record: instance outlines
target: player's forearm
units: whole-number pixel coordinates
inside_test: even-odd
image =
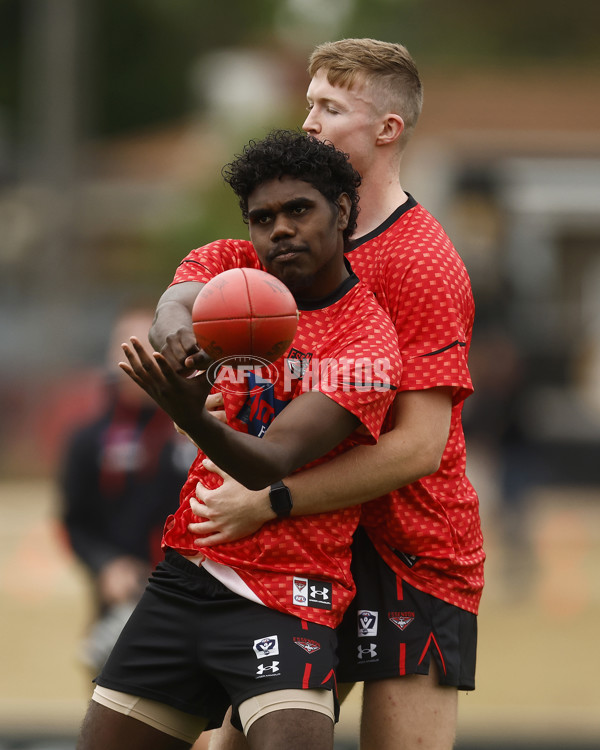
[[[431,474],[438,470],[448,437],[452,409],[450,392],[446,388],[428,391],[399,394],[395,403],[396,422],[393,430],[382,435],[376,445],[358,447],[310,470],[294,474],[285,480],[291,490],[294,504],[293,515],[305,515],[353,506],[381,496]]]
[[[149,339],[156,352],[161,350],[167,342],[167,336],[179,330],[187,328],[192,332],[192,327],[191,314],[187,307],[176,301],[168,301],[161,304],[157,309],[154,321],[149,333]]]
[[[168,288],[161,297],[157,306],[154,320],[149,332],[149,340],[156,351],[161,351],[167,341],[168,336],[182,330],[188,330],[192,337],[192,323],[191,312],[194,300],[203,285],[195,282],[184,282]]]
[[[226,424],[216,419],[205,409],[199,419],[187,424],[181,420],[178,424],[188,435],[206,454],[215,463],[228,474],[247,488],[251,490],[261,489],[281,479],[296,468],[287,452],[261,438],[234,430]]]
[[[349,507],[374,499],[415,481],[434,472],[438,468],[435,460],[424,453],[419,455],[409,444],[399,441],[399,436],[389,433],[382,436],[376,446],[360,446],[337,457],[332,461],[293,475],[284,480],[291,490],[294,504],[293,515],[306,515]]]

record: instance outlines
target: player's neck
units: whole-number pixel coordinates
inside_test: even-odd
[[[386,178],[369,174],[362,176],[364,177],[359,190],[360,196],[360,209],[357,222],[357,227],[352,237],[356,238],[361,237],[374,230],[380,225],[402,204],[408,199],[400,183],[398,176],[386,175]]]

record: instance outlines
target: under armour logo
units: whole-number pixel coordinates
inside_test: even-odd
[[[333,590],[333,584],[328,582],[308,579],[294,576],[292,589],[293,601],[296,606],[301,606],[306,607],[310,606],[321,609],[332,610]]]
[[[358,659],[361,660],[366,657],[373,658],[377,656],[376,648],[376,644],[372,643],[367,646],[357,646],[358,654]]]
[[[260,664],[257,669],[257,675],[261,676],[265,674],[265,673],[269,673],[273,674],[280,671],[279,668],[279,661],[273,661],[270,665]]]
[[[328,601],[329,597],[329,593],[327,589],[323,588],[319,589],[315,586],[311,586],[310,589],[311,595],[310,593],[311,598],[319,598],[323,601]]]

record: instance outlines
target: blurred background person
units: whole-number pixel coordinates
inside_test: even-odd
[[[80,658],[93,676],[100,670],[115,640],[142,592],[151,569],[161,557],[160,541],[165,518],[178,507],[179,493],[196,450],[188,439],[177,433],[170,418],[116,366],[123,356],[120,344],[134,335],[146,342],[153,311],[141,308],[127,310],[120,314],[112,332],[107,358],[105,403],[101,412],[74,430],[66,444],[59,474],[62,502],[61,515],[73,552],[89,573],[93,588],[94,605],[93,620],[80,648]]]

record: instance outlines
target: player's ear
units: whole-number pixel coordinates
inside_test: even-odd
[[[351,208],[351,199],[346,193],[342,193],[337,200],[338,210],[338,228],[344,230],[348,225]]]
[[[399,115],[394,113],[387,113],[384,118],[382,118],[376,142],[377,145],[386,145],[395,142],[400,136],[404,130],[405,127],[403,118]]]

